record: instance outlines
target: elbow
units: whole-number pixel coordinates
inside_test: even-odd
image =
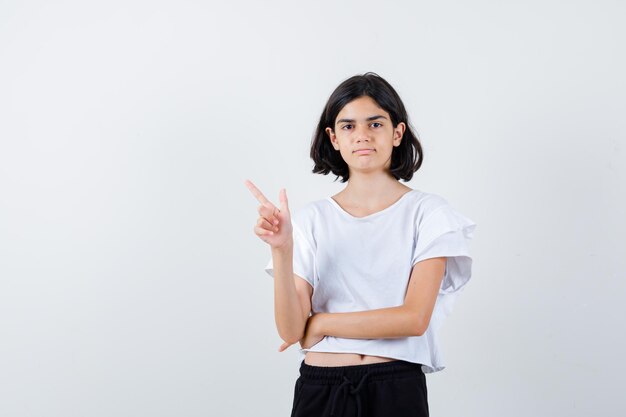
[[[425,333],[427,326],[424,326],[421,322],[417,322],[419,323],[413,325],[412,329],[413,331],[412,335],[415,336],[423,336],[424,332]]]
[[[418,326],[415,330],[415,336],[423,336],[426,331],[427,327],[427,326],[420,325],[422,326]]]
[[[294,344],[298,342],[303,338],[301,337],[285,337],[281,336],[281,339],[285,342],[291,345],[292,344]]]
[[[300,341],[304,337],[306,325],[306,321],[304,318],[301,322],[285,321],[281,321],[278,316],[276,319],[276,326],[278,333],[279,337],[285,342],[289,344],[294,344]]]
[[[421,311],[420,309],[410,307],[405,305],[405,314],[408,316],[405,323],[407,323],[409,336],[423,336],[426,332],[429,326],[432,314],[428,314],[428,312]]]
[[[303,330],[299,332],[279,331],[279,335],[281,339],[285,342],[289,344],[294,344],[300,341],[304,336],[304,332]]]
[[[420,316],[416,314],[411,322],[411,336],[423,336],[427,330],[429,325],[429,320]]]

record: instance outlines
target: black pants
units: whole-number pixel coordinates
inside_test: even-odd
[[[397,360],[363,365],[328,367],[312,366],[302,362],[300,368],[300,375],[295,383],[294,398],[291,417],[429,417],[426,380],[420,364]]]

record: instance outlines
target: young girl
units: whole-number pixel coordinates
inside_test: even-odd
[[[279,335],[285,341],[279,351],[299,341],[301,348],[300,375],[295,383],[292,417],[316,416],[402,417],[429,415],[425,374],[445,369],[437,336],[442,321],[451,310],[455,298],[470,278],[472,261],[468,246],[476,224],[453,208],[441,196],[407,187],[398,180],[409,181],[422,164],[423,152],[419,141],[412,131],[404,105],[391,85],[373,72],[345,79],[331,95],[322,113],[312,144],[310,155],[315,163],[313,173],[334,174],[348,185],[336,195],[309,203],[290,216],[285,188],[280,191],[280,208],[276,207],[248,180],[246,185],[260,202],[258,220],[254,229],[256,235],[270,245],[272,257],[264,270],[274,278],[275,318]]]

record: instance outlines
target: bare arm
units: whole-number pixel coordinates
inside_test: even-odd
[[[312,334],[349,338],[394,338],[423,335],[428,327],[445,270],[446,257],[428,259],[417,263],[413,269],[405,298],[404,304],[400,306],[356,312],[338,313],[318,313],[311,317],[312,322],[310,326]]]
[[[272,248],[272,253],[274,272],[274,299],[275,321],[279,335],[286,343],[294,343],[302,339],[311,308],[310,297],[310,291],[307,297],[306,287],[310,287],[307,282],[293,274],[293,243],[287,245],[282,249]]]
[[[306,281],[293,273],[293,231],[287,197],[285,189],[281,189],[279,197],[280,201],[280,209],[273,205],[251,181],[247,180],[244,183],[261,204],[258,209],[259,217],[254,228],[255,234],[271,247],[274,270],[274,299],[275,321],[279,335],[285,342],[294,343],[302,338],[311,308],[311,299],[312,289]]]

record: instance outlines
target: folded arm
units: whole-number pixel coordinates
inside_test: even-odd
[[[414,265],[406,292],[404,304],[400,306],[355,312],[337,313],[319,313],[312,316],[309,331],[318,335],[348,338],[396,338],[423,335],[428,327],[438,293],[445,271],[446,261],[445,257],[425,259]]]

